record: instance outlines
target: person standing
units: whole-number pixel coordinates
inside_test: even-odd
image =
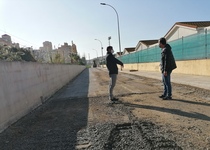
[[[172,99],[172,95],[171,78],[171,74],[174,69],[177,68],[175,60],[171,49],[172,49],[170,45],[166,43],[166,40],[163,36],[159,41],[159,46],[162,50],[161,55],[161,62],[160,67],[161,65],[162,79],[164,87],[164,90],[162,95],[160,96],[158,96],[164,100],[168,100]]]
[[[108,46],[107,48],[106,63],[107,68],[109,72],[110,81],[109,86],[109,100],[113,101],[117,101],[118,99],[113,96],[113,90],[116,84],[117,77],[118,71],[117,63],[118,64],[122,66],[120,67],[123,67],[123,63],[119,60],[115,58],[113,54],[114,52],[113,48],[112,46]]]

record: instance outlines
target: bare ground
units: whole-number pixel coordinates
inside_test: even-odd
[[[179,84],[173,84],[173,100],[164,101],[157,97],[162,94],[162,83],[158,80],[121,73],[118,76],[118,80],[115,89],[115,94],[121,101],[115,104],[110,103],[107,96],[109,78],[107,71],[99,69],[93,68],[85,71],[58,92],[44,104],[12,125],[0,134],[0,148],[4,150],[36,149],[38,150],[51,149],[71,149],[97,149],[111,149],[115,150],[124,149],[128,150],[133,149],[145,150],[156,149],[164,149],[207,150],[210,146],[210,117],[209,113],[210,103],[210,92],[206,90]]]
[[[151,122],[158,126],[159,130],[157,131],[161,134],[166,138],[176,142],[178,145],[184,149],[210,149],[210,117],[209,113],[210,107],[210,91],[208,90],[198,88],[184,85],[176,84],[172,84],[173,90],[173,100],[168,100],[166,101],[159,98],[158,96],[162,94],[163,87],[161,81],[144,77],[139,76],[135,76],[128,74],[124,74],[120,73],[118,76],[118,81],[115,90],[116,95],[120,98],[122,102],[124,107],[130,109],[131,113],[134,117],[134,120]],[[107,78],[103,72],[93,72],[97,77],[101,79],[99,82],[101,86],[108,82]]]

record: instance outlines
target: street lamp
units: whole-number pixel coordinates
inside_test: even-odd
[[[108,41],[110,47],[110,42],[111,36],[109,36],[108,39],[109,43]]]
[[[109,7],[113,8],[117,16],[118,32],[119,44],[120,55],[121,57],[121,47],[120,36],[120,32],[119,21],[119,17],[117,12],[115,8],[112,6],[108,4],[104,3],[99,3],[102,5],[111,6]]]
[[[94,39],[100,42],[101,46],[102,59],[102,63],[103,62],[103,49],[102,42],[98,39]],[[102,65],[103,65],[104,64],[102,64]]]

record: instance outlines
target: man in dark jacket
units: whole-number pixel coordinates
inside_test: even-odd
[[[164,38],[160,38],[159,42],[159,46],[162,50],[161,55],[161,62],[160,67],[161,65],[162,78],[164,86],[164,91],[162,95],[158,97],[163,98],[163,100],[167,100],[172,99],[172,94],[171,81],[170,81],[172,70],[173,70],[177,67],[175,61],[173,54],[171,50],[171,46],[170,45],[166,43],[166,39]]]
[[[112,46],[108,46],[107,49],[106,64],[107,68],[109,72],[110,79],[109,90],[109,100],[113,101],[117,101],[118,99],[113,96],[113,90],[116,84],[117,77],[118,71],[117,63],[118,64],[122,66],[120,67],[123,67],[123,63],[114,57],[113,53],[114,53],[113,47]]]

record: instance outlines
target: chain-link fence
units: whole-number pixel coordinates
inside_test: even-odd
[[[167,42],[171,45],[174,56],[176,60],[186,60],[205,59],[209,59],[210,57],[210,30],[203,30],[205,31],[199,33],[184,37],[181,38],[170,42]],[[137,63],[154,62],[158,62],[160,61],[161,53],[161,49],[160,49],[157,44],[156,46],[125,55],[124,55],[119,58],[122,62],[126,64],[133,63]]]

